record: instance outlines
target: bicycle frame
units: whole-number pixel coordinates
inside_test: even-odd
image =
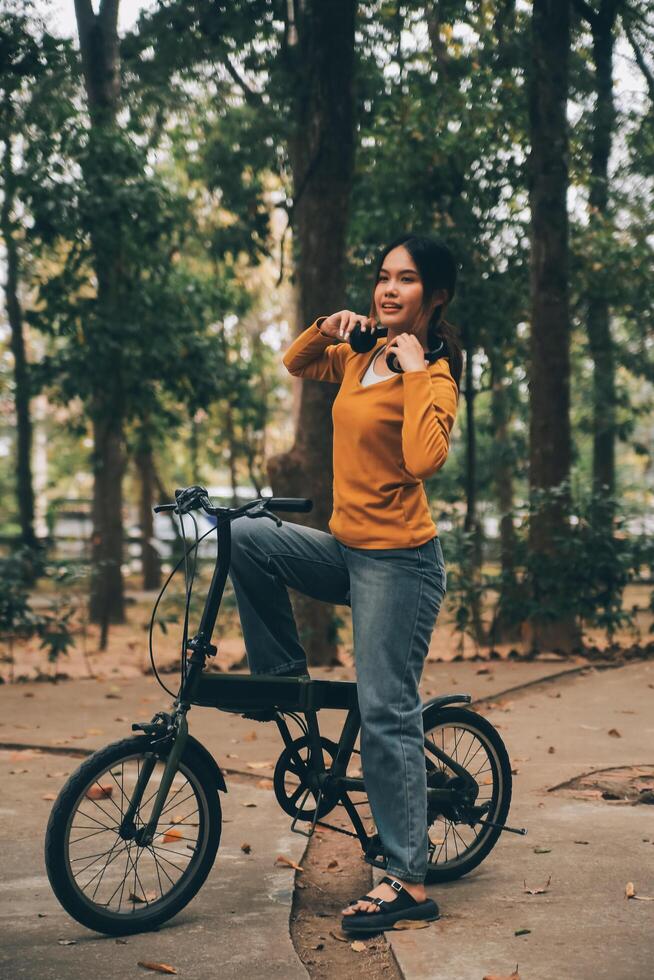
[[[369,862],[385,868],[383,863],[375,861],[373,847],[378,841],[377,835],[368,835],[348,792],[365,792],[364,778],[347,776],[346,772],[361,725],[356,683],[303,678],[203,673],[207,657],[216,655],[217,649],[211,641],[227,578],[231,557],[231,519],[217,507],[217,560],[205,602],[198,632],[187,644],[192,656],[172,715],[158,714],[151,724],[133,724],[132,729],[162,736],[157,741],[171,746],[148,824],[139,831],[139,843],[146,844],[152,839],[169,789],[176,772],[188,738],[187,712],[194,705],[243,712],[264,708],[275,708],[274,719],[287,749],[301,771],[306,771],[306,791],[290,829],[310,837],[318,824],[358,838]],[[455,772],[463,785],[455,789],[428,787],[428,805],[456,807],[461,804],[462,794],[473,805],[478,789],[476,782],[461,765],[436,746],[425,741],[428,751]],[[330,772],[325,770],[317,713],[322,707],[346,710],[347,714]],[[308,764],[303,761],[294,747],[294,740],[282,715],[284,711],[302,713],[306,720],[310,752]],[[326,797],[344,806],[355,830],[355,834],[318,820],[321,801]],[[296,828],[304,802],[310,792],[316,797],[315,814],[308,832]],[[132,822],[145,788],[146,780],[139,780],[123,822],[127,828]],[[426,706],[470,702],[470,696],[458,694],[432,699]]]

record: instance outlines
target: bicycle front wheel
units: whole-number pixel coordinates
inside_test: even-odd
[[[46,833],[45,858],[47,872],[53,891],[66,911],[81,924],[105,934],[122,935],[154,929],[186,906],[203,884],[215,860],[221,834],[221,807],[214,773],[192,743],[187,744],[150,843],[139,844],[139,830],[147,825],[165,766],[167,751],[153,745],[151,737],[142,735],[115,742],[90,756],[68,779],[53,806]],[[124,820],[139,780],[143,784],[144,773],[149,774],[132,822]]]

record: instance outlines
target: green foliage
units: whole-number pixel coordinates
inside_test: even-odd
[[[577,493],[564,532],[550,538],[547,552],[534,552],[529,543],[529,525],[535,514],[558,503],[566,487],[565,482],[560,488],[534,493],[531,507],[514,512],[515,541],[514,566],[497,572],[479,575],[474,560],[475,532],[463,530],[462,519],[451,513],[454,527],[447,535],[448,591],[457,630],[480,640],[472,612],[479,603],[496,603],[491,620],[500,620],[504,628],[518,627],[525,622],[541,623],[561,621],[572,615],[582,628],[596,628],[602,631],[610,643],[619,629],[635,630],[635,609],[624,608],[624,590],[640,577],[650,575],[654,566],[654,538],[629,534],[625,528],[631,516],[622,502],[622,512],[618,512],[619,501],[587,491]],[[491,626],[488,640],[493,641]]]
[[[0,632],[12,647],[14,638],[18,637],[24,640],[34,636],[39,637],[41,649],[47,650],[48,660],[53,664],[74,645],[74,626],[72,620],[76,611],[75,602],[67,588],[62,591],[60,587],[68,587],[77,575],[73,569],[55,565],[43,565],[41,553],[36,553],[23,547],[7,558],[0,559]],[[35,611],[32,606],[29,591],[36,564],[41,575],[52,580],[59,587],[52,596],[47,607]]]

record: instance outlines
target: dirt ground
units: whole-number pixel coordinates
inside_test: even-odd
[[[99,652],[99,628],[87,622],[84,593],[71,594],[76,607],[75,645],[55,663],[49,662],[46,650],[40,649],[38,639],[27,642],[0,640],[0,681],[96,677],[134,677],[151,671],[148,638],[149,621],[157,593],[139,591],[137,579],[127,582],[127,623],[110,627],[108,649]],[[428,661],[444,661],[505,659],[528,656],[528,642],[496,644],[494,648],[476,645],[472,638],[456,630],[451,606],[446,595],[432,639]],[[652,628],[654,618],[648,610],[652,585],[640,584],[626,587],[623,608],[633,610],[636,606],[634,630],[621,629],[612,640],[617,652],[611,650],[605,635],[598,629],[588,629],[583,632],[584,651],[591,657],[611,658],[638,645],[645,647],[654,643]],[[156,624],[153,631],[153,644],[157,669],[172,670],[180,658],[182,595],[178,584],[161,602],[157,615],[164,620],[164,628]],[[228,670],[241,661],[245,652],[234,597],[228,582],[214,638],[219,650],[213,666],[219,670]],[[338,612],[342,622],[339,633],[338,662],[344,666],[353,666],[350,610],[340,606]],[[204,594],[206,572],[195,590],[190,636],[199,620],[200,606],[196,597]],[[47,609],[52,597],[45,592],[34,596],[34,609]],[[552,652],[542,651],[538,658],[551,660],[566,659]]]

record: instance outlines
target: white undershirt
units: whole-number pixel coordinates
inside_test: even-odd
[[[394,376],[394,373],[387,376],[381,376],[375,373],[374,366],[381,353],[387,348],[383,345],[375,355],[361,381],[362,386],[366,386],[383,381],[388,380]]]

